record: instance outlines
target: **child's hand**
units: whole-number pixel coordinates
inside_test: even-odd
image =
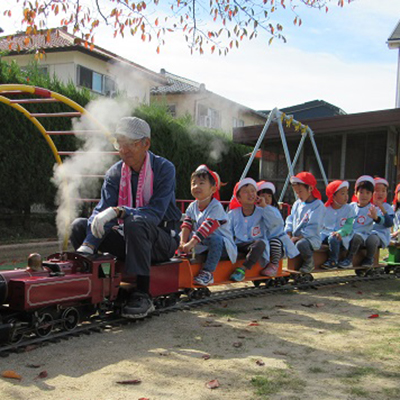
[[[189,242],[185,243],[182,247],[182,251],[185,253],[190,253],[193,248],[197,245],[198,241],[194,238],[192,238]]]
[[[263,208],[265,208],[267,204],[266,203],[265,198],[261,196],[262,197],[257,197],[256,204],[257,205]]]
[[[377,212],[377,208],[373,205],[371,205],[368,212],[368,216],[370,217],[374,220],[376,220],[378,216]]]
[[[333,237],[335,237],[340,241],[342,241],[342,237],[338,232],[334,232],[330,235]]]
[[[300,237],[293,236],[295,237],[291,237],[291,239],[294,244],[300,240]]]
[[[393,232],[391,235],[391,238],[397,238],[399,234],[399,231],[395,231],[397,232]]]

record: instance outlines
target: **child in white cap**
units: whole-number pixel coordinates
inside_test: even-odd
[[[203,164],[196,169],[191,176],[191,193],[196,200],[189,205],[187,209],[185,218],[181,227],[182,231],[179,249],[186,254],[195,249],[197,254],[207,252],[206,260],[199,274],[194,279],[194,283],[204,286],[214,283],[213,274],[222,255],[228,254],[232,263],[236,263],[237,251],[229,226],[229,219],[219,200],[220,178],[218,174]]]
[[[265,220],[267,228],[267,236],[270,248],[270,261],[267,265],[261,272],[262,275],[273,277],[276,276],[279,266],[280,259],[286,254],[288,258],[294,258],[300,253],[289,237],[284,231],[284,222],[274,195],[276,191],[274,184],[270,182],[261,181],[256,184],[258,189],[257,194],[259,197],[264,199],[265,203],[260,201],[259,204],[261,207],[265,204],[264,208]]]
[[[361,246],[365,246],[367,250],[367,255],[365,259],[362,263],[362,266],[369,267],[373,265],[373,258],[379,243],[379,238],[375,235],[371,235],[373,229],[374,221],[379,221],[377,209],[372,203],[375,184],[374,179],[368,175],[362,175],[357,180],[355,184],[355,193],[353,197],[353,201],[350,205],[354,210],[356,215],[353,225],[353,230],[354,234],[350,243],[350,247],[346,258],[338,263],[339,268],[350,268],[352,265],[353,258]]]

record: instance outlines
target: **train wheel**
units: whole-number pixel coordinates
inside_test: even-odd
[[[301,276],[301,281],[302,283],[306,283],[314,281],[314,279],[313,275],[309,273],[306,273]]]
[[[19,333],[17,329],[15,327],[11,332],[10,338],[9,339],[9,343],[12,344],[16,344],[20,342],[24,336],[23,333]],[[21,321],[19,321],[16,319],[11,319],[6,322],[14,325]]]
[[[254,281],[252,281],[254,286],[257,287],[259,287],[261,285],[262,281],[258,280]]]
[[[76,308],[72,307],[65,309],[62,315],[63,324],[63,328],[68,331],[71,331],[76,328],[80,320],[80,316],[79,312]]]
[[[388,266],[387,266],[383,268],[385,269],[384,270],[385,274],[390,274],[391,270],[392,272],[392,267]]]
[[[358,277],[364,277],[366,273],[366,271],[362,269],[356,269],[355,272]]]
[[[37,335],[41,337],[45,337],[49,335],[53,329],[54,320],[53,316],[49,313],[42,313],[38,318],[38,320],[37,325],[35,330]]]

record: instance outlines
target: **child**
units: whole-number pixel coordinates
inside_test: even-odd
[[[205,165],[200,165],[191,176],[191,193],[196,200],[189,205],[186,211],[186,216],[182,225],[181,241],[179,249],[183,252],[188,253],[195,247],[197,253],[208,251],[206,260],[200,273],[194,279],[194,283],[205,286],[214,283],[213,274],[222,255],[227,253],[232,263],[236,262],[237,254],[237,250],[230,231],[228,217],[219,200],[219,194],[220,180],[218,174],[210,169]]]
[[[375,181],[371,176],[363,175],[356,180],[355,187],[355,194],[353,198],[355,200],[350,205],[354,210],[356,215],[353,225],[353,237],[350,243],[350,248],[346,258],[338,263],[338,267],[343,269],[351,267],[354,254],[358,251],[361,245],[367,246],[367,256],[362,263],[362,266],[371,266],[373,262],[373,258],[379,242],[376,235],[371,236],[374,221],[378,218],[376,207],[371,203],[375,185]]]
[[[246,254],[246,259],[243,263],[243,267],[237,268],[229,279],[236,281],[243,281],[246,269],[250,269],[260,260],[263,266],[267,264],[269,257],[269,248],[265,233],[266,229],[264,219],[264,212],[263,208],[256,206],[257,198],[257,183],[251,178],[245,178],[236,184],[234,190],[234,197],[230,205],[231,211],[227,214],[230,220],[232,233],[237,246],[238,252]]]
[[[257,183],[257,195],[265,200],[264,215],[265,221],[267,228],[267,237],[270,247],[270,262],[261,272],[262,275],[273,277],[276,276],[279,266],[280,259],[286,254],[289,258],[293,258],[297,256],[299,252],[289,237],[284,231],[284,222],[278,207],[278,204],[274,196],[276,190],[274,185],[270,182],[261,181]],[[258,205],[262,206],[261,200]]]
[[[291,177],[290,181],[298,199],[294,204],[291,213],[286,220],[285,231],[289,236],[299,251],[302,259],[302,265],[299,272],[308,273],[312,272],[314,268],[313,255],[313,251],[319,249],[321,244],[320,232],[322,228],[325,211],[325,207],[321,200],[321,195],[316,186],[317,183],[315,177],[310,172],[303,172]]]
[[[373,229],[371,235],[376,235],[379,239],[374,241],[379,242],[376,251],[378,247],[385,248],[390,244],[390,230],[393,225],[395,215],[393,210],[391,206],[386,202],[387,198],[388,188],[389,185],[387,180],[383,178],[378,177],[374,178],[375,183],[375,187],[373,195],[373,203],[377,210],[377,218],[374,222]],[[373,260],[366,260],[371,261],[370,265],[373,266]]]
[[[341,247],[348,249],[351,240],[353,236],[353,224],[355,217],[355,209],[348,204],[348,193],[349,183],[346,181],[337,180],[328,184],[326,188],[326,194],[328,199],[325,205],[326,209],[323,229],[321,232],[321,237],[322,243],[329,245],[329,253],[328,260],[320,267],[324,269],[337,269]]]
[[[399,236],[400,232],[400,207],[399,209],[400,203],[400,185],[399,183],[396,187],[392,204],[393,209],[395,213],[394,219],[393,232],[391,236],[392,240],[398,241]]]

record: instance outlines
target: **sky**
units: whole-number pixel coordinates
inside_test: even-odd
[[[349,113],[353,113],[394,108],[398,51],[388,49],[387,41],[400,19],[400,0],[357,0],[341,8],[336,6],[337,2],[333,0],[330,4],[328,12],[298,8],[302,23],[300,27],[293,25],[294,16],[288,11],[275,13],[274,18],[282,24],[287,42],[275,40],[268,46],[268,38],[261,35],[255,40],[243,42],[240,47],[229,52],[227,56],[219,56],[205,51],[204,55],[191,54],[183,38],[177,34],[168,36],[160,54],[156,54],[156,43],[144,43],[139,39],[127,35],[123,38],[113,38],[110,30],[104,29],[96,32],[95,44],[143,66],[157,72],[162,68],[171,73],[205,84],[206,89],[256,110],[265,110],[286,107],[317,99],[329,102]],[[21,28],[18,21],[2,17],[0,24],[7,35]],[[3,10],[16,0],[2,0],[0,7],[1,16]]]

